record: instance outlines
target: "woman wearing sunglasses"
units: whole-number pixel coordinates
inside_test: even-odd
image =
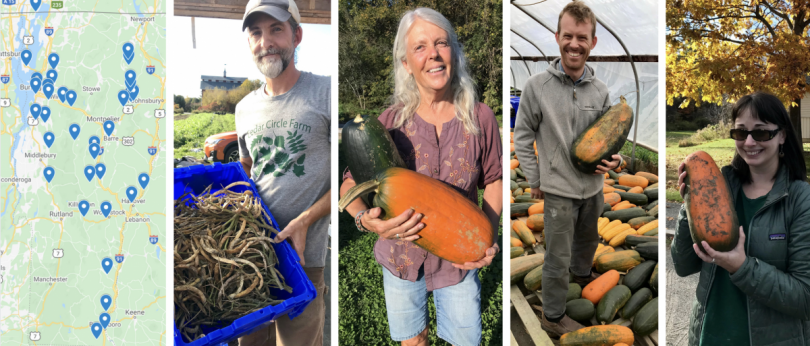
[[[735,140],[736,152],[730,166],[723,167],[722,172],[731,192],[740,226],[739,244],[729,252],[716,252],[703,241],[704,253],[692,241],[685,210],[681,208],[671,249],[673,264],[678,275],[685,276],[700,272],[689,332],[689,345],[810,345],[810,187],[806,182],[806,167],[802,149],[783,104],[774,95],[759,92],[742,97],[733,107],[732,116],[734,126],[729,135]],[[684,196],[686,172],[682,163],[678,169],[680,193]]]

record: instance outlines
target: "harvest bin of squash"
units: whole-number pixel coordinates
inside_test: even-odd
[[[566,315],[587,327],[562,336],[559,345],[611,345],[620,344],[633,345],[635,341],[657,335],[658,177],[650,172],[630,172],[625,165],[605,174],[603,190],[605,205],[597,226],[600,239],[593,261],[594,270],[602,274],[600,278],[583,287],[571,281],[566,299]],[[512,219],[510,273],[511,283],[521,291],[521,297],[512,297],[512,301],[526,298],[531,306],[541,309],[542,272],[545,247],[544,200],[531,199],[531,189],[512,148],[511,158],[510,183],[511,196],[510,213]],[[632,117],[632,111],[621,109],[627,105],[620,104],[610,109],[614,114],[623,116],[623,122]],[[520,315],[521,319],[533,318],[539,321],[541,312],[537,311],[532,315]]]

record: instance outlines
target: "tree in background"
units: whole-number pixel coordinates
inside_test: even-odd
[[[384,108],[390,105],[390,98],[393,93],[393,64],[392,59],[393,43],[400,18],[406,11],[420,7],[429,7],[441,13],[453,24],[469,64],[470,73],[477,84],[479,100],[487,105],[497,114],[502,111],[502,2],[498,0],[467,0],[449,1],[427,0],[375,0],[359,1],[339,0],[339,97],[341,104],[364,110]]]
[[[667,61],[666,76],[667,103],[671,106],[676,98],[684,96],[687,100],[679,105],[684,108],[694,101],[698,106],[703,102],[722,103],[725,96],[729,102],[735,102],[738,98],[756,91],[767,91],[779,97],[788,107],[792,123],[801,141],[800,100],[807,89],[806,79],[810,72],[810,4],[805,0],[770,0],[756,1],[730,0],[721,2],[710,0],[666,0],[667,41],[666,46]]]
[[[183,96],[179,95],[174,95],[174,100],[175,108],[179,108],[185,110],[186,104],[185,99]]]
[[[200,111],[209,112],[221,112],[234,113],[236,105],[249,93],[261,87],[263,84],[259,79],[251,80],[247,79],[238,88],[229,90],[219,89],[208,90],[204,94],[200,102],[201,106],[199,108]]]

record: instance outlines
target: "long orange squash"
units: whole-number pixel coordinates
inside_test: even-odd
[[[626,140],[633,122],[633,112],[622,95],[619,103],[611,107],[608,111],[598,118],[584,131],[578,137],[573,143],[570,152],[571,161],[578,170],[587,174],[594,174],[598,165],[603,165],[602,159],[611,160],[612,155],[617,154],[622,147]]]
[[[448,185],[442,182],[411,170],[400,168],[388,168],[377,173],[376,178],[352,187],[339,201],[339,209],[341,213],[354,199],[371,192],[376,192],[373,202],[374,206],[382,208],[384,212],[382,218],[387,219],[397,216],[411,208],[425,216],[420,220],[426,226],[418,233],[421,237],[413,242],[433,254],[454,263],[474,262],[484,258],[486,249],[493,245],[495,237],[492,225],[482,209]]]
[[[630,328],[619,325],[600,325],[596,326],[586,327],[563,335],[560,339],[560,346],[592,346],[599,345],[610,346],[622,343],[632,345],[634,341],[634,336],[633,332]]]
[[[600,276],[584,287],[582,291],[582,298],[590,300],[593,304],[597,304],[607,292],[618,284],[621,275],[615,270],[610,270]]]
[[[686,191],[684,198],[685,206],[692,239],[703,250],[701,242],[705,240],[714,250],[724,252],[730,251],[737,245],[739,236],[739,224],[732,197],[725,179],[710,155],[702,151],[698,151],[688,155],[684,161],[687,174],[685,179]]]

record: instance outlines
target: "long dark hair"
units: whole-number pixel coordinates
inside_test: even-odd
[[[797,180],[806,181],[806,169],[802,146],[799,142],[787,111],[781,101],[773,95],[763,92],[756,92],[740,98],[734,106],[732,112],[732,124],[747,109],[753,117],[766,123],[775,124],[785,132],[785,142],[781,149],[785,156],[779,158],[780,165],[784,166],[788,171],[790,181]],[[749,166],[736,151],[731,165],[738,177],[744,182],[748,183],[752,182]]]

